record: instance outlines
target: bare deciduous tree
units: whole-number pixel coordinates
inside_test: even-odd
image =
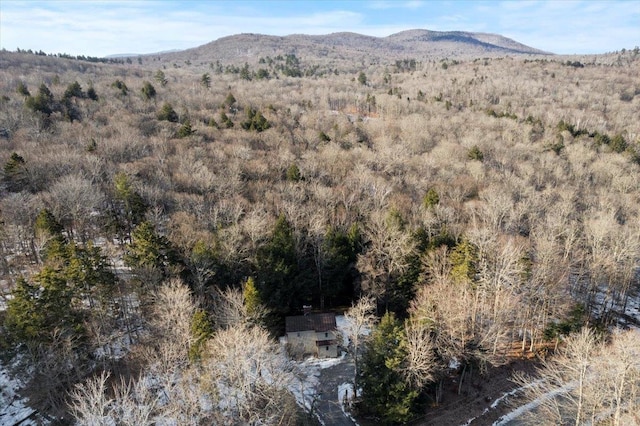
[[[522,385],[526,401],[533,401],[536,406],[529,419],[532,424],[539,424],[541,419],[545,419],[547,424],[611,424],[618,425],[637,424],[640,392],[638,384],[640,377],[640,337],[637,331],[633,330],[623,332],[618,330],[613,333],[609,345],[599,342],[594,331],[585,327],[581,332],[567,338],[564,345],[556,355],[544,360],[535,377],[517,376],[515,382]]]
[[[261,423],[268,424],[291,424],[295,417],[295,410],[284,409],[292,403],[288,387],[294,380],[293,367],[280,346],[271,340],[267,331],[256,326],[237,324],[235,326],[218,330],[209,342],[206,351],[204,364],[205,374],[210,385],[217,389],[223,401],[220,406],[230,425],[239,421],[251,424]]]
[[[408,320],[405,327],[407,346],[407,357],[406,364],[402,370],[406,380],[417,388],[421,388],[434,379],[434,374],[438,366],[436,360],[434,349],[434,344],[432,340],[430,330],[421,325]]]
[[[369,335],[371,328],[375,323],[376,319],[375,313],[376,307],[375,298],[363,296],[344,314],[346,322],[346,337],[349,342],[348,346],[353,356],[355,366],[354,373],[354,390],[357,390],[357,378],[359,355],[361,348],[363,338]]]
[[[265,318],[268,313],[268,309],[261,304],[254,306],[248,306],[245,299],[244,293],[239,289],[230,287],[224,290],[217,290],[213,308],[213,317],[215,325],[223,328],[253,324],[258,324]]]

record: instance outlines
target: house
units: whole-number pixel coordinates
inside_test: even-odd
[[[290,353],[295,356],[313,355],[319,358],[334,358],[338,356],[338,338],[336,324],[336,318],[334,313],[307,313],[309,314],[298,316],[290,316],[285,318],[285,322],[286,340]]]

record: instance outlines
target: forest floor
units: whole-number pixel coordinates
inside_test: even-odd
[[[428,426],[433,425],[492,425],[502,416],[512,411],[518,396],[512,393],[519,387],[511,379],[515,373],[521,372],[534,375],[536,363],[529,360],[516,360],[504,366],[491,368],[483,375],[475,373],[466,378],[461,387],[461,391],[458,395],[459,376],[448,379],[444,385],[442,402],[438,406],[428,408],[423,417],[414,421],[412,425]]]

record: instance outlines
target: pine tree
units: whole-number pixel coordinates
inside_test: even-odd
[[[86,97],[86,95],[83,91],[80,85],[77,81],[75,81],[69,85],[65,91],[63,97],[63,101],[65,100],[69,100],[74,97],[77,98],[81,98],[81,99]]]
[[[209,74],[210,73],[206,73],[202,75],[200,80],[201,84],[204,88],[209,89],[211,86],[211,78]]]
[[[145,201],[133,187],[127,175],[123,173],[119,173],[114,178],[114,195],[112,208],[113,220],[111,225],[117,233],[120,233],[121,240],[130,239],[131,233],[134,227],[144,221],[145,215],[148,207]]]
[[[98,96],[96,91],[92,84],[91,84],[87,90],[87,97],[92,100],[95,101],[99,100],[98,99]]]
[[[168,83],[168,81],[166,77],[164,72],[161,70],[159,70],[155,73],[154,78],[161,86],[161,87],[165,87]]]
[[[30,93],[25,83],[21,81],[20,83],[19,81],[16,91],[17,93],[22,95],[25,96],[30,96]]]
[[[46,85],[43,82],[38,89],[38,93],[35,97],[30,96],[26,98],[26,106],[33,111],[41,113],[47,116],[51,114],[55,110],[54,96]]]
[[[234,126],[234,124],[232,120],[228,117],[224,111],[223,110],[220,114],[220,119],[223,125],[227,128],[233,128]]]
[[[199,308],[194,314],[191,323],[192,343],[189,348],[189,358],[192,362],[200,360],[207,341],[213,334],[213,328],[207,312]]]
[[[23,157],[15,152],[13,152],[5,164],[3,168],[4,173],[3,180],[9,191],[14,192],[18,192],[23,190],[27,182],[27,176],[26,163]]]
[[[178,123],[179,119],[178,115],[173,108],[170,103],[164,103],[157,116],[158,120],[171,122]]]
[[[256,316],[259,312],[262,306],[262,302],[253,277],[249,277],[246,282],[243,289],[243,298],[247,313],[251,316]]]
[[[454,248],[455,249],[451,252],[450,259],[452,266],[451,275],[453,279],[459,282],[466,282],[471,283],[475,280],[476,272],[476,264],[478,260],[477,248],[472,243],[465,239]]]
[[[177,135],[180,138],[185,138],[190,136],[194,134],[196,131],[192,128],[190,120],[186,119],[182,125],[178,130]]]
[[[156,97],[156,91],[153,85],[149,82],[145,81],[141,90],[142,95],[145,100],[150,100]]]
[[[166,237],[159,235],[156,231],[154,226],[149,221],[144,221],[133,230],[131,235],[132,241],[127,245],[127,249],[124,258],[125,264],[133,268],[143,271],[149,272],[152,276],[154,272],[160,274],[159,278],[162,279],[169,277],[172,267],[177,265],[178,261],[178,257],[170,242]],[[150,277],[144,276],[145,279]]]
[[[118,89],[121,96],[125,96],[128,94],[129,90],[125,83],[117,78],[111,85],[111,87]]]
[[[363,410],[371,410],[373,414],[379,416],[384,424],[404,423],[412,418],[419,391],[411,386],[403,377],[402,370],[407,354],[406,334],[401,322],[395,318],[394,314],[388,312],[382,318],[380,323],[373,332],[370,339],[367,343],[365,352],[360,364],[360,369],[358,373],[358,382],[362,389],[362,395],[361,406]]]
[[[301,281],[296,278],[299,273],[293,230],[283,214],[276,222],[270,238],[263,246],[258,248],[257,259],[257,265],[258,279],[257,286],[260,297],[267,307],[281,314],[287,314],[297,307],[301,306],[305,300]]]

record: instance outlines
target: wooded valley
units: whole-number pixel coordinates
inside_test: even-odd
[[[284,52],[222,63],[214,57],[183,58],[177,53],[102,63],[22,52],[0,52],[0,275],[0,361],[25,383],[22,392],[37,418],[60,424],[315,424],[313,410],[297,402],[290,389],[298,374],[276,339],[284,333],[284,316],[301,314],[305,304],[317,311],[358,314],[371,330],[344,350],[357,359],[352,415],[365,425],[429,421],[429,411],[442,403],[443,386],[454,378],[462,392],[465,378],[525,357],[539,367],[533,376],[518,376],[524,401],[539,401],[534,424],[640,424],[640,55],[639,49],[602,55],[563,57],[542,54],[396,60],[350,63]]]

